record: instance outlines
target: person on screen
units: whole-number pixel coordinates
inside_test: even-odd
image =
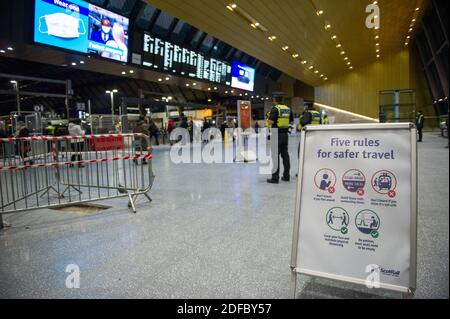
[[[99,54],[103,57],[125,62],[127,61],[128,51],[125,38],[125,31],[122,25],[117,22],[113,24],[112,31],[112,38],[105,44],[107,47],[119,49],[121,50],[121,54],[116,53],[112,52],[102,52]]]
[[[93,31],[91,35],[91,40],[95,42],[105,44],[109,41],[112,40],[111,29],[111,21],[107,18],[103,18],[101,21],[101,28],[102,29]]]
[[[113,37],[116,43],[118,48],[122,50],[122,54],[119,58],[120,61],[126,62],[128,54],[128,50],[125,36],[125,32],[124,28],[120,23],[116,22],[113,26],[112,31]]]

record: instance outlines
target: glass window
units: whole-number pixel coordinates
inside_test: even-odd
[[[137,0],[110,0],[108,3],[107,9],[109,9],[118,13],[124,16],[129,16]]]
[[[215,38],[209,35],[207,36],[206,36],[201,45],[199,49],[201,52],[208,53],[211,49],[215,41]]]
[[[142,29],[148,29],[152,18],[156,11],[156,8],[148,4],[146,4],[141,10],[141,11],[138,15],[136,21],[136,26],[137,26]]]

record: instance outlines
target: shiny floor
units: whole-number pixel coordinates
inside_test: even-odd
[[[47,209],[5,216],[5,220],[13,226],[0,232],[0,298],[290,298],[290,274],[289,266],[296,184],[294,179],[289,183],[270,185],[265,182],[267,176],[258,175],[258,165],[241,163],[216,165],[196,164],[173,164],[169,159],[169,149],[162,147],[155,150],[153,163],[156,179],[151,195],[154,202],[138,201],[138,214],[129,212],[125,198],[99,202],[112,208],[94,214],[51,210]],[[424,142],[419,144],[419,182],[418,279],[416,298],[449,298],[449,150],[445,148],[447,141],[434,134],[426,134]],[[401,298],[400,294],[371,290],[348,284],[299,276],[297,298]],[[80,270],[80,289],[66,289],[66,266],[76,264]],[[290,145],[292,164],[291,176],[296,174],[296,140],[292,139]]]

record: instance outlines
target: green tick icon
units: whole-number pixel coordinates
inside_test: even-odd
[[[371,236],[374,238],[378,238],[379,236],[379,232],[375,230],[371,232]]]
[[[345,235],[346,234],[348,233],[348,228],[344,227],[341,228],[341,233]]]

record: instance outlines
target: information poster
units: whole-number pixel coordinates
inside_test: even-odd
[[[247,129],[251,127],[252,116],[251,103],[250,101],[240,101],[239,99],[238,104],[238,119],[239,127],[244,131]]]
[[[408,124],[402,124],[399,128],[387,127],[376,124],[371,126],[360,125],[360,129],[347,129],[343,126],[329,126],[325,129],[313,129],[304,131],[304,153],[301,178],[301,193],[298,199],[299,217],[296,258],[296,268],[298,272],[363,284],[375,273],[381,286],[395,290],[416,286],[410,280],[415,277],[415,245],[412,236],[415,229],[414,217],[416,213],[413,203],[415,161],[412,160],[414,151],[411,141],[411,130]]]

